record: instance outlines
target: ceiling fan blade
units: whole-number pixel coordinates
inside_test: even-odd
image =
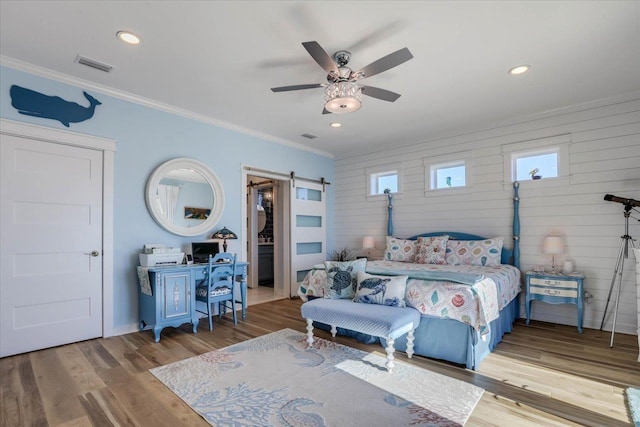
[[[279,92],[290,91],[308,89],[318,88],[323,86],[323,84],[303,84],[301,85],[297,85],[278,87],[272,88],[270,89],[274,92]]]
[[[325,114],[333,114],[325,108],[324,107],[322,112],[323,116]]]
[[[401,95],[397,93],[383,89],[378,88],[376,87],[361,85],[363,94],[368,96],[382,100],[391,102],[395,102]]]
[[[362,73],[364,78],[373,76],[380,73],[397,66],[413,58],[413,56],[407,47],[404,48],[383,57],[359,70],[356,74]]]
[[[376,29],[350,45],[345,49],[351,52],[360,51],[377,43],[386,38],[388,38],[406,27],[406,23],[401,20],[397,20]]]
[[[337,65],[324,49],[315,41],[301,43],[304,47],[312,57],[323,69],[329,73],[339,74]]]

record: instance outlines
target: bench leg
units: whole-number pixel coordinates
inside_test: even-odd
[[[386,352],[386,358],[387,360],[385,366],[386,367],[388,372],[391,372],[394,366],[395,366],[394,361],[394,356],[393,354],[395,350],[394,347],[394,340],[389,338],[387,338],[387,347],[385,348]]]
[[[307,321],[307,328],[306,326],[307,332],[307,338],[308,348],[312,348],[314,340],[313,333],[313,320],[311,319],[306,319]]]
[[[414,353],[414,330],[409,330],[407,338],[407,342],[406,353],[409,359],[411,358]]]
[[[335,325],[331,325],[331,333],[333,338],[335,338],[337,333],[337,329]]]

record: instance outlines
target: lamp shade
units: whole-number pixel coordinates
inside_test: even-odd
[[[230,230],[225,227],[223,227],[223,228],[215,232],[211,237],[213,239],[236,239],[238,238],[236,234]]]
[[[223,227],[223,228],[215,232],[211,237],[213,239],[223,239],[223,251],[227,253],[227,240],[238,239],[237,235],[236,234],[225,227]]]
[[[371,249],[375,248],[374,237],[372,236],[365,236],[363,237],[362,248],[365,249]]]
[[[543,253],[548,254],[562,254],[564,251],[564,243],[562,237],[558,236],[548,236],[544,238],[543,249]]]

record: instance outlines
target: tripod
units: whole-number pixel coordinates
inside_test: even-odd
[[[630,212],[632,208],[631,204],[626,204],[624,213],[625,221],[625,234],[621,236],[622,242],[613,274],[602,320],[600,328],[602,332],[604,324],[612,293],[614,287],[616,282],[616,275],[618,278],[618,284],[613,321],[610,344],[610,348],[613,348],[614,336],[621,289],[624,266],[624,260],[628,257],[629,245],[634,250],[634,239],[629,234],[629,222]]]

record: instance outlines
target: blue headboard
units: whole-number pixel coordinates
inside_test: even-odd
[[[517,181],[513,183],[514,193],[513,204],[514,208],[513,223],[512,225],[514,245],[513,250],[503,247],[501,255],[501,264],[510,264],[520,269],[520,260],[519,237],[520,232],[519,209],[519,198],[518,194],[519,184]],[[484,240],[488,237],[484,237],[471,234],[456,232],[443,231],[439,232],[432,232],[416,235],[409,238],[411,240],[415,240],[419,237],[431,237],[445,235],[449,235],[450,240]],[[392,205],[392,197],[388,194],[388,226],[387,235],[393,236]]]

